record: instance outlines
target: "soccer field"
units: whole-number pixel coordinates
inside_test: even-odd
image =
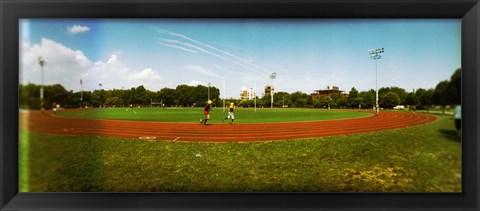
[[[136,108],[132,109],[122,108],[105,108],[101,109],[67,110],[57,113],[58,116],[73,118],[90,119],[104,119],[121,120],[144,121],[173,122],[194,123],[198,123],[200,119],[204,119],[203,108]],[[283,122],[313,121],[326,120],[332,120],[367,117],[374,114],[365,112],[358,112],[350,110],[304,109],[265,109],[257,108],[256,111],[252,108],[237,108],[235,111],[235,123],[260,123]],[[209,123],[222,123],[222,119],[228,115],[227,109],[219,108],[215,108],[211,110]],[[225,123],[230,122],[227,119]]]
[[[20,131],[19,152],[19,191],[24,192],[204,192],[457,192],[462,191],[461,182],[461,143],[456,136],[452,116],[437,115],[438,120],[432,123],[406,128],[361,134],[323,137],[276,142],[226,143],[222,144],[197,142],[172,142],[98,136],[90,136],[60,135],[25,131]]]

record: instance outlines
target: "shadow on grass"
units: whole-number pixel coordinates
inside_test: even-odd
[[[442,136],[448,139],[448,140],[457,142],[461,140],[461,138],[457,137],[456,131],[455,130],[441,129],[439,131],[441,135]]]

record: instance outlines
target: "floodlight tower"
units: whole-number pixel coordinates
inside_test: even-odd
[[[41,80],[40,97],[41,109],[43,113],[44,107],[44,67],[46,63],[45,59],[44,58],[40,56],[41,57],[38,57],[39,64],[41,67]]]
[[[256,88],[257,90],[256,82],[255,82],[254,97],[254,103],[255,111],[254,109],[255,113],[257,109],[256,104],[257,106],[256,100],[257,96],[256,98],[256,90],[257,92]]]
[[[384,48],[376,48],[374,49],[368,50],[368,54],[369,54],[371,59],[375,60],[375,66],[376,80],[375,84],[376,92],[376,99],[375,110],[377,116],[379,112],[378,95],[378,88],[377,83],[378,79],[377,64],[377,60],[381,58],[381,53],[384,53]]]
[[[223,112],[225,112],[225,80],[223,80]]]
[[[99,83],[99,108],[103,108],[101,106],[101,97],[102,83]]]
[[[271,80],[271,88],[270,92],[271,98],[271,108],[273,108],[273,93],[274,95],[273,90],[273,81],[276,77],[278,75],[274,72],[269,76]]]
[[[83,101],[83,83],[82,79],[80,79],[81,93],[81,98],[80,99],[82,103]]]

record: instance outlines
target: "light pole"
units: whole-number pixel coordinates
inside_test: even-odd
[[[257,99],[256,94],[256,88],[257,90],[256,82],[255,82],[254,97],[254,107],[255,107],[254,111],[256,112],[256,107],[257,109],[256,104],[256,97]]]
[[[44,111],[44,69],[43,67],[45,66],[46,62],[44,58],[40,56],[41,57],[38,57],[39,64],[41,67],[41,79],[40,96],[40,104],[42,112]]]
[[[273,81],[276,77],[278,75],[274,72],[270,75],[271,83],[271,88],[270,92],[271,98],[271,108],[273,108],[273,93],[274,95],[273,90],[274,90],[273,87]]]
[[[83,101],[83,83],[82,79],[80,79],[81,93],[81,99],[80,99],[82,103]]]
[[[225,80],[223,80],[223,112],[225,112]]]
[[[101,93],[102,85],[103,84],[99,83],[99,108],[103,108],[101,106]]]
[[[368,51],[369,56],[370,54],[370,58],[375,60],[375,69],[376,79],[375,83],[376,93],[376,105],[375,103],[376,110],[376,114],[377,116],[379,112],[378,95],[378,88],[377,84],[378,78],[377,64],[377,60],[381,58],[381,53],[384,53],[384,48],[377,48],[369,50]]]

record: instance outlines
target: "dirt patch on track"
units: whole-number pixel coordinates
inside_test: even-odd
[[[309,122],[272,123],[252,124],[213,124],[205,126],[199,124],[152,122],[146,122],[111,120],[73,119],[52,116],[50,112],[42,113],[38,111],[20,112],[21,123],[21,127],[30,131],[66,135],[78,135],[105,136],[129,138],[153,141],[157,140],[168,141],[225,142],[240,142],[284,140],[328,136],[355,134],[401,128],[429,123],[435,121],[436,117],[431,115],[402,112],[381,112],[378,116],[374,116],[363,118]]]

